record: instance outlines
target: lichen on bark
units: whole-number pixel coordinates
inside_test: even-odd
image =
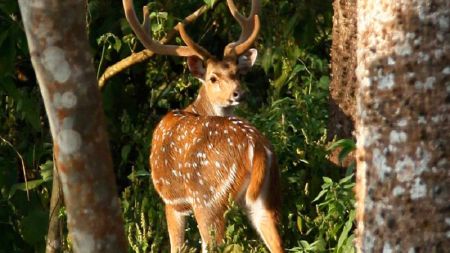
[[[359,84],[357,99],[357,192],[358,247],[361,252],[381,252],[385,250],[395,252],[443,252],[450,247],[448,235],[450,228],[444,221],[447,216],[450,180],[449,170],[450,144],[450,76],[443,70],[450,65],[450,34],[449,27],[444,20],[450,20],[450,2],[445,0],[425,1],[391,1],[387,0],[371,1],[358,0],[358,9],[357,76]]]
[[[85,10],[83,1],[23,0],[18,0],[27,37],[32,62],[41,91],[50,125],[54,146],[54,155],[61,182],[68,219],[69,236],[75,252],[125,252],[127,248],[123,225],[112,166],[112,161],[109,149],[101,101],[85,31]]]

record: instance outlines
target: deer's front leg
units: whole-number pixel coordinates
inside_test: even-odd
[[[184,242],[185,224],[186,219],[184,214],[177,211],[170,205],[166,205],[165,207],[165,211],[168,228],[169,235],[171,248],[171,253],[175,253],[179,252],[179,251],[182,246]]]

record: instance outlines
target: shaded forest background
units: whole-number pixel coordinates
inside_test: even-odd
[[[334,148],[342,146],[341,161],[355,145],[347,140],[330,142],[327,138],[328,104],[330,73],[329,63],[331,42],[332,10],[331,1],[282,0],[278,1],[262,1],[262,30],[256,45],[260,53],[256,66],[243,80],[248,90],[247,102],[236,113],[249,120],[271,140],[277,152],[282,175],[283,207],[281,217],[281,232],[285,247],[297,252],[352,252],[354,211],[353,184],[353,164],[346,168],[339,168],[328,161],[328,153]],[[18,6],[16,1],[0,1],[0,162],[0,252],[44,252],[47,232],[49,212],[57,212],[62,225],[60,231],[64,251],[70,251],[71,247],[64,224],[66,217],[64,208],[50,211],[49,206],[53,176],[52,144],[43,104],[31,64]],[[195,96],[200,83],[189,75],[184,58],[153,56],[147,61],[137,64],[106,81],[102,90],[104,108],[107,120],[114,165],[130,252],[167,252],[169,244],[162,203],[149,180],[148,159],[151,136],[154,126],[168,110],[185,107]],[[205,0],[169,1],[148,2],[153,20],[152,31],[155,38],[160,39],[178,22],[204,4],[214,6],[187,28],[190,35],[216,55],[221,55],[224,46],[239,35],[239,26],[231,16],[224,1]],[[92,0],[87,3],[87,30],[99,78],[107,67],[142,49],[125,20],[120,0]],[[263,252],[267,251],[239,209],[230,202],[226,242],[218,251],[237,252]],[[190,218],[187,238],[191,247],[199,248],[200,239],[194,220]],[[250,2],[242,0],[235,2],[248,13]],[[136,6],[144,6],[148,1],[135,1]]]

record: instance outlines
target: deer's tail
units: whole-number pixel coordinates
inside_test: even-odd
[[[256,201],[258,197],[263,198],[265,201],[267,208],[278,212],[280,204],[280,178],[275,154],[271,150],[266,147],[255,147],[253,160],[252,163],[252,169],[250,182],[246,194],[247,201]]]

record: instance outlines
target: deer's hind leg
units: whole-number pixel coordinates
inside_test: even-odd
[[[185,214],[176,210],[172,205],[165,205],[165,211],[168,229],[171,249],[171,253],[175,253],[179,252],[179,251],[182,246],[184,242],[185,230],[185,225],[186,219]]]
[[[279,253],[284,252],[280,235],[278,234],[276,211],[266,207],[262,199],[258,198],[256,201],[249,205],[248,215],[252,222],[255,228],[267,247],[268,247],[271,253]]]
[[[225,219],[224,214],[226,210],[225,206],[218,207],[214,206],[207,208],[209,207],[194,208],[194,215],[198,225],[199,230],[202,240],[202,251],[203,253],[207,252],[207,246],[214,243],[218,245],[222,243],[224,238],[225,230]]]

